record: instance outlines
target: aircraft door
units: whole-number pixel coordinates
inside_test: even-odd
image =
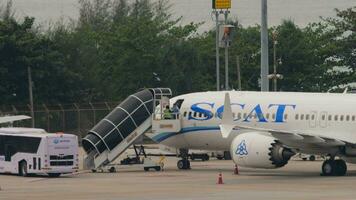
[[[327,127],[328,119],[328,113],[325,111],[324,111],[320,113],[319,118],[319,123],[320,127],[325,128]]]
[[[309,121],[309,125],[311,128],[315,128],[316,127],[317,115],[318,114],[317,111],[312,111],[310,112]]]

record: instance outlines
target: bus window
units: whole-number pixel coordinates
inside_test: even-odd
[[[11,145],[6,144],[5,147],[5,161],[9,161],[7,162],[11,161],[12,154],[13,156],[16,152],[13,146]]]

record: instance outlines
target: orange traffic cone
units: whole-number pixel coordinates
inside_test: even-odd
[[[218,177],[218,181],[217,184],[225,184],[223,182],[222,173],[220,172]]]
[[[239,166],[235,165],[234,172],[235,175],[238,175],[239,173],[238,167]]]

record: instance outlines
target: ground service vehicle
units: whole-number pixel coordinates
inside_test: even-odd
[[[26,176],[30,174],[47,174],[52,177],[57,177],[62,174],[75,172],[79,170],[78,149],[78,141],[77,136],[69,134],[59,133],[47,133],[44,129],[24,128],[0,128],[0,173],[18,174],[22,176]]]

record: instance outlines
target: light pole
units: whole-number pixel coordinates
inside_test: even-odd
[[[276,50],[278,42],[277,39],[277,33],[275,32],[272,33],[273,45],[273,74],[268,75],[268,78],[273,80],[273,85],[274,91],[277,91],[277,80],[279,79],[283,79],[283,75],[279,74],[277,74],[277,66],[278,64],[276,58]]]
[[[276,56],[276,47],[278,43],[276,39],[277,39],[276,36],[276,32],[273,32],[273,49],[274,53],[273,56],[274,62],[273,60],[274,64],[273,62],[274,68],[274,75],[278,74],[277,73],[277,69]],[[274,85],[274,91],[277,91],[277,78],[275,78],[273,79]]]
[[[229,11],[231,7],[231,0],[212,0],[212,4],[213,14],[215,14],[216,22],[216,90],[219,91],[220,89],[220,55],[219,51],[220,41],[220,27],[219,16],[220,14],[224,14],[225,18],[225,24],[227,23],[227,19]],[[228,63],[228,50],[226,46],[225,51],[225,80],[225,89],[228,89],[228,78],[227,80],[228,74],[228,69],[227,71]]]
[[[237,74],[238,88],[239,91],[242,91],[241,80],[240,64],[240,61],[239,56],[236,56],[237,70]]]
[[[220,64],[219,47],[219,11],[215,10],[216,22],[216,90],[219,91],[220,89]]]
[[[31,120],[31,125],[33,129],[35,126],[35,121],[34,110],[33,95],[32,86],[33,88],[32,84],[33,86],[32,79],[31,68],[28,64],[27,70],[28,72],[28,76],[29,98],[30,104]]]
[[[229,73],[228,69],[229,61],[228,52],[229,42],[231,42],[227,39],[229,38],[225,38],[225,90],[229,90]],[[227,9],[224,14],[225,18],[225,25],[227,25],[228,18],[228,14],[229,12]]]
[[[261,0],[261,91],[269,91],[269,87],[268,74],[269,69],[268,62],[269,64],[268,57],[268,34],[267,15],[267,0]]]

